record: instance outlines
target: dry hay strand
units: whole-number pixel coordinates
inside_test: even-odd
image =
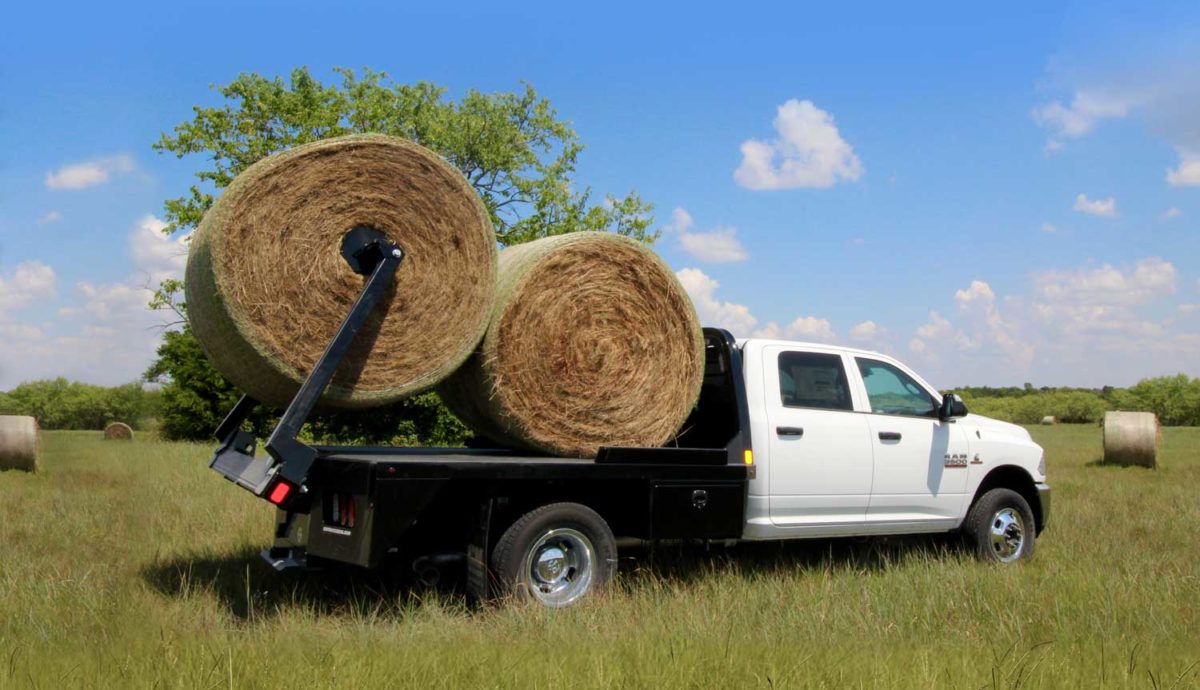
[[[32,416],[0,416],[0,470],[20,470],[30,472],[38,472],[40,453],[40,438],[38,423]]]
[[[115,422],[106,426],[104,430],[104,440],[133,440],[133,430],[129,425],[121,422]]]
[[[1055,425],[1059,422],[1055,416],[1044,416],[1041,421],[1041,425]]]
[[[671,270],[644,244],[612,233],[580,232],[546,238],[501,251],[496,297],[488,329],[477,353],[437,389],[450,409],[480,434],[502,445],[566,456],[594,457],[602,446],[658,447],[668,442],[677,432],[698,399],[704,364],[702,331],[692,303]]]
[[[1135,412],[1109,411],[1104,414],[1103,429],[1104,463],[1125,466],[1135,465],[1151,468],[1157,467],[1157,454],[1161,432],[1156,415],[1148,412]]]
[[[387,136],[350,136],[303,145],[259,161],[238,175],[205,215],[192,240],[186,274],[186,296],[191,327],[212,364],[241,390],[266,403],[287,403],[324,350],[362,289],[366,277],[354,273],[341,256],[343,234],[362,224],[378,230],[405,249],[405,257],[390,288],[373,311],[323,397],[325,406],[366,407],[389,403],[430,388],[456,369],[476,347],[485,329],[495,283],[497,248],[487,209],[463,175],[431,151],[411,142]]]

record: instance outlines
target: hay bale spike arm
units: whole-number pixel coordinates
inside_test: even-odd
[[[342,240],[342,256],[356,273],[369,276],[357,299],[335,335],[286,409],[266,443],[267,457],[255,458],[257,438],[240,428],[257,401],[244,394],[214,433],[221,443],[209,466],[231,481],[278,506],[294,503],[297,496],[306,493],[305,479],[319,452],[297,438],[300,431],[374,307],[394,277],[404,257],[404,250],[370,227],[355,227]]]

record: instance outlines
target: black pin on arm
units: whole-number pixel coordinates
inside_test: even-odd
[[[317,451],[296,438],[345,356],[355,338],[396,273],[404,257],[402,249],[376,230],[359,226],[343,237],[342,254],[355,273],[369,276],[359,296],[338,330],[288,406],[266,443],[267,457],[255,458],[256,438],[240,428],[257,401],[244,395],[218,428],[216,434],[222,443],[209,466],[228,479],[277,505],[287,503],[298,493],[302,493],[308,473],[317,456]]]

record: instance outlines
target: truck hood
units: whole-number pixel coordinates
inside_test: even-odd
[[[985,431],[991,434],[1007,436],[1027,441],[1032,440],[1029,432],[1024,428],[1018,425],[976,414],[968,414],[962,421],[973,426],[981,431]]]

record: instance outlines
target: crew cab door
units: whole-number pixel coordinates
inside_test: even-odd
[[[854,412],[853,386],[847,373],[851,365],[841,353],[795,349],[784,346],[766,346],[763,357],[765,405],[768,423],[770,469],[768,489],[771,523],[781,527],[819,527],[841,524],[861,524],[865,518],[871,492],[873,462],[867,415]]]
[[[939,399],[914,377],[895,364],[866,356],[854,356],[854,366],[869,406],[870,414],[864,415],[870,425],[870,441],[873,446],[873,482],[866,520],[871,523],[889,523],[938,522],[957,519],[965,497],[969,442],[960,424],[938,419]]]

